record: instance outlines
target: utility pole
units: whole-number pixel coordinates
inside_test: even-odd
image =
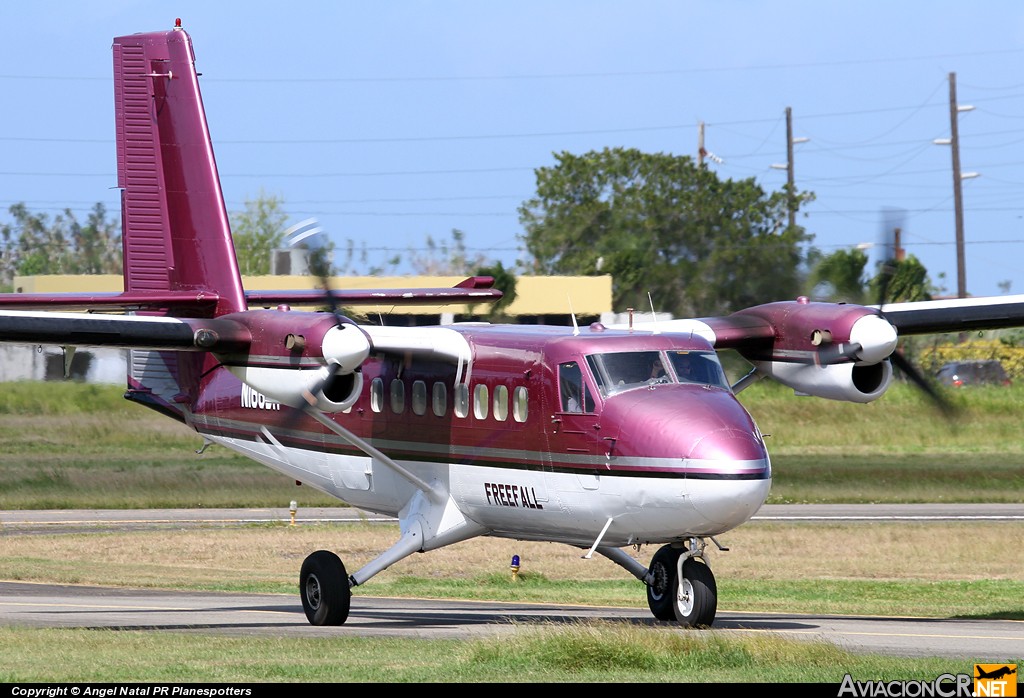
[[[957,280],[958,298],[966,298],[966,278],[964,252],[964,229],[962,195],[962,182],[959,152],[958,117],[959,110],[957,105],[956,84],[956,73],[952,71],[949,75],[951,136],[950,142],[951,146],[954,192],[955,226],[957,262]]]
[[[793,146],[794,144],[792,126],[792,112],[791,107],[786,107],[786,131],[787,153],[787,195],[788,223],[790,228],[795,227],[795,215],[796,211],[795,198],[795,186],[794,167]]]
[[[901,235],[902,231],[900,227],[894,227],[894,234],[893,257],[896,262],[902,262],[906,256],[901,242]]]
[[[706,153],[705,144],[705,125],[703,121],[699,121],[698,124],[698,166],[704,166],[704,158]]]
[[[787,173],[786,198],[787,198],[788,223],[791,228],[795,226],[797,199],[795,192],[794,161],[794,144],[807,142],[811,139],[805,137],[793,138],[792,113],[791,107],[786,107],[786,143],[787,160],[786,164],[773,164],[769,166],[773,169],[785,169]]]

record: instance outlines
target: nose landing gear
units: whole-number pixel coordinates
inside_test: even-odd
[[[665,545],[656,552],[648,569],[650,581],[647,586],[647,595],[649,607],[656,619],[668,621],[675,620],[684,627],[709,627],[713,623],[717,609],[717,587],[714,576],[703,555],[704,542],[691,539],[688,548]]]

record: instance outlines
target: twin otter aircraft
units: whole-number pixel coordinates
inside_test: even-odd
[[[0,341],[71,346],[106,346],[130,348],[127,397],[180,421],[203,436],[358,508],[398,517],[400,533],[392,547],[352,574],[332,551],[314,551],[301,565],[299,589],[303,608],[312,625],[340,625],[348,618],[352,589],[405,557],[480,536],[558,542],[609,558],[642,582],[654,617],[696,627],[712,625],[717,609],[716,583],[704,551],[718,536],[748,521],[762,507],[771,486],[770,456],[756,424],[734,395],[752,380],[765,375],[810,396],[865,403],[881,397],[891,383],[898,335],[1024,325],[1024,296],[893,305],[883,309],[797,300],[763,304],[725,316],[661,323],[654,332],[630,328],[459,324],[418,328],[361,326],[336,312],[298,312],[289,305],[355,305],[361,303],[478,303],[501,296],[485,279],[472,278],[453,288],[363,292],[245,291],[241,283],[188,35],[179,25],[168,31],[121,36],[113,43],[118,182],[122,192],[124,292],[111,294],[6,294],[0,297]],[[715,352],[734,349],[754,366],[750,375],[731,387]],[[624,549],[656,546],[646,567]]]

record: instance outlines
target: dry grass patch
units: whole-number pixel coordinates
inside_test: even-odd
[[[0,558],[5,560],[4,578],[120,585],[173,586],[210,586],[254,583],[293,586],[303,558],[317,548],[336,551],[352,572],[391,545],[398,536],[397,525],[361,524],[279,526],[50,535],[11,535],[0,538]],[[729,552],[710,551],[711,564],[720,580],[759,580],[814,579],[966,581],[985,579],[1019,579],[1018,543],[1024,536],[1024,524],[1012,522],[934,523],[863,523],[844,525],[817,525],[753,522],[719,538]],[[365,589],[371,594],[374,584],[409,576],[427,579],[469,579],[490,575],[509,575],[512,554],[520,555],[522,575],[539,575],[550,580],[615,580],[632,579],[623,569],[597,554],[587,561],[578,549],[559,544],[479,538],[402,560],[373,579]],[[651,546],[630,553],[645,565],[656,550]]]

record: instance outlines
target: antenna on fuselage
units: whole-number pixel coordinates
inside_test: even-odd
[[[575,336],[579,334],[579,329],[575,315],[572,305],[571,298],[567,294],[567,298],[570,309],[570,313],[574,330],[573,335]]]
[[[648,292],[649,302],[651,307],[652,315],[652,322],[654,327],[653,332],[655,334],[661,333],[657,325],[657,316],[653,304],[653,300],[650,292]]]

